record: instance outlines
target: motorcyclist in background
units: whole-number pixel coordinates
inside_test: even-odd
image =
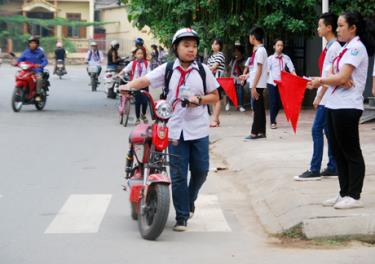
[[[98,75],[100,75],[102,69],[101,65],[104,59],[103,54],[98,48],[97,43],[95,42],[91,42],[90,44],[90,48],[87,53],[85,60],[85,64],[86,63],[89,65],[94,65],[98,67],[99,68]]]
[[[52,73],[56,74],[57,66],[57,61],[60,60],[61,60],[63,64],[63,68],[64,74],[67,74],[65,66],[66,52],[63,46],[62,41],[61,43],[60,41],[56,43],[56,48],[54,52],[55,54],[55,63],[54,72]]]
[[[118,69],[119,64],[120,66],[121,59],[119,55],[118,56],[118,51],[120,46],[119,42],[117,40],[113,40],[112,42],[111,40],[111,47],[108,52],[107,57],[107,69],[112,69],[116,71],[117,72],[118,72],[122,69]]]

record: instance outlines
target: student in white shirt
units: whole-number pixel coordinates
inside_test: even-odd
[[[253,45],[253,49],[252,56],[248,60],[245,66],[249,67],[249,74],[243,75],[241,76],[241,80],[247,80],[250,88],[253,101],[253,108],[254,112],[253,117],[253,123],[250,135],[245,138],[245,140],[249,140],[261,138],[266,138],[266,116],[265,111],[263,91],[267,86],[267,68],[268,70],[267,61],[268,56],[266,50],[263,45],[264,35],[265,35],[264,31],[261,27],[255,26],[250,30],[249,38],[249,42]]]
[[[170,170],[172,181],[172,196],[174,205],[176,212],[176,224],[174,228],[175,231],[185,231],[187,226],[187,221],[193,214],[195,210],[194,203],[197,197],[199,191],[206,179],[209,167],[209,117],[207,107],[208,104],[214,104],[220,99],[217,90],[219,85],[215,78],[207,66],[202,64],[206,77],[203,81],[199,71],[200,63],[195,61],[198,52],[199,38],[198,34],[193,30],[189,28],[185,28],[177,31],[173,38],[172,45],[177,58],[174,63],[166,100],[172,104],[187,95],[187,90],[190,95],[189,101],[193,103],[186,108],[181,106],[181,102],[177,104],[173,115],[168,122],[170,145],[169,143],[170,165]],[[165,86],[165,75],[168,63],[164,63],[142,78],[130,82],[125,86],[120,89],[125,90],[130,88],[139,89],[149,86],[156,87],[161,87]],[[187,182],[188,176],[188,168],[191,172],[190,183]],[[204,91],[204,81],[206,84],[206,91]],[[184,88],[183,94],[180,88]]]
[[[267,87],[269,94],[269,103],[270,113],[271,129],[277,129],[277,123],[276,119],[279,111],[281,108],[281,101],[279,91],[277,86],[274,81],[281,79],[281,71],[285,71],[287,66],[289,72],[295,75],[295,69],[293,64],[289,56],[283,53],[284,46],[284,42],[280,39],[276,39],[273,46],[275,53],[268,57],[268,76]]]
[[[146,55],[144,51],[140,46],[134,50],[133,55],[135,59],[126,66],[118,75],[122,75],[130,73],[130,78],[131,80],[140,78],[144,76],[150,72],[150,67],[149,63],[145,58]],[[138,125],[140,122],[140,117],[144,123],[148,123],[146,115],[148,104],[146,96],[139,92],[135,93],[135,104],[136,120],[135,125]],[[148,91],[148,87],[142,90]],[[142,116],[140,113],[142,106]]]
[[[336,209],[348,209],[362,207],[361,195],[365,173],[365,165],[360,145],[359,132],[359,121],[363,111],[363,94],[366,83],[368,68],[368,56],[374,55],[375,45],[374,25],[372,21],[365,21],[358,12],[346,12],[338,17],[338,26],[337,30],[338,40],[346,43],[342,48],[338,56],[333,60],[331,74],[326,77],[315,78],[308,84],[308,88],[314,88],[324,85],[333,87],[332,91],[326,103],[327,113],[328,132],[331,139],[339,176],[340,190],[339,194],[332,199],[325,201],[323,205],[328,206],[332,206]]]
[[[303,181],[320,180],[322,176],[337,176],[336,162],[335,161],[332,149],[332,144],[327,132],[326,112],[327,112],[325,104],[332,91],[328,86],[321,86],[318,90],[313,105],[316,110],[312,128],[313,149],[313,153],[310,164],[309,169],[302,173],[302,174],[293,178],[297,181]],[[330,13],[325,13],[320,16],[317,30],[320,37],[323,37],[328,41],[320,56],[319,61],[319,68],[322,78],[327,77],[329,72],[332,67],[332,62],[338,54],[342,46],[336,41],[337,15]],[[321,173],[321,167],[323,155],[324,143],[323,131],[326,135],[328,144],[328,161],[327,166]]]
[[[94,65],[98,67],[99,69],[98,75],[100,75],[102,69],[101,65],[103,62],[104,58],[103,54],[98,48],[98,46],[96,42],[91,42],[90,44],[90,48],[87,53],[85,58],[85,62],[89,65],[92,66]]]

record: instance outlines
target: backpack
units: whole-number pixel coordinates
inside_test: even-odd
[[[130,73],[130,80],[133,80],[136,66],[137,62],[136,60],[133,60],[132,65],[132,69]],[[148,61],[146,60],[144,60],[144,63],[147,70],[148,65]]]
[[[165,74],[165,85],[163,89],[161,96],[160,94],[160,99],[166,99],[169,92],[169,84],[173,73],[173,69],[174,61],[171,61],[167,63]],[[204,93],[205,95],[207,94],[206,77],[206,73],[204,68],[201,62],[197,61],[196,61],[198,68],[199,75],[201,76],[203,84]],[[211,112],[209,107],[207,106],[208,112],[211,116]]]

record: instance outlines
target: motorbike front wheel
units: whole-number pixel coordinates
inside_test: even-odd
[[[40,95],[41,101],[35,101],[35,105],[36,109],[40,111],[43,110],[46,104],[47,99],[47,95],[45,90],[43,89]]]
[[[21,109],[23,105],[23,91],[21,87],[16,87],[14,90],[12,97],[12,108],[14,112],[19,112]]]
[[[138,216],[138,226],[142,237],[147,240],[154,240],[158,238],[164,229],[166,223],[168,218],[170,202],[169,186],[164,184],[154,184],[154,185],[149,186],[147,196],[141,199],[140,208],[140,213]]]
[[[91,76],[91,84],[92,90],[94,93],[97,89],[97,81],[98,83],[97,78],[96,76]]]

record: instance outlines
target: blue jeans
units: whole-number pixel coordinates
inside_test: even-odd
[[[270,118],[271,124],[277,124],[276,119],[277,116],[279,111],[281,108],[281,101],[279,91],[277,86],[271,84],[267,84],[267,86],[269,94],[269,98],[270,106],[269,105],[270,111]]]
[[[327,109],[323,105],[319,105],[316,111],[315,117],[312,128],[313,150],[313,154],[310,167],[310,171],[319,173],[320,172],[323,155],[324,142],[323,133],[327,136],[328,148],[328,154],[329,160],[327,166],[328,170],[335,172],[336,170],[336,165],[333,154],[331,141],[328,135],[326,116]]]
[[[235,87],[236,87],[236,91],[238,100],[238,104],[241,108],[241,105],[243,108],[243,86],[240,84],[236,84]]]
[[[172,182],[172,194],[173,202],[176,212],[176,220],[187,220],[189,217],[190,209],[197,198],[200,189],[205,181],[206,180],[209,168],[209,140],[208,136],[200,139],[185,141],[182,134],[180,139],[175,145],[172,141],[168,146],[170,157],[170,170]],[[190,170],[191,174],[190,180],[188,184],[188,169]]]

